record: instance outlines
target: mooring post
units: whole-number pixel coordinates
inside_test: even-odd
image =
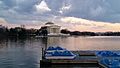
[[[42,46],[42,61],[44,58],[44,50]]]
[[[42,39],[45,45],[43,46],[42,47],[42,59],[45,59],[45,52],[47,49],[47,37],[43,37]]]

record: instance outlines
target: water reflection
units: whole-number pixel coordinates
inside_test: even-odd
[[[99,36],[91,37],[87,36],[89,37],[48,37],[45,42],[45,38],[42,42],[44,42],[45,45],[42,46],[46,48],[49,46],[54,46],[52,45],[56,46],[60,46],[68,49],[69,50],[120,50],[120,45],[119,47],[120,42],[118,41],[120,41],[120,37],[110,37],[112,36],[108,37],[104,36],[105,37],[101,36],[97,37]]]
[[[45,49],[49,47],[50,46],[62,46],[60,45],[61,41],[60,43],[61,37],[43,37],[41,38],[42,40],[43,45],[44,43],[43,48]]]
[[[1,60],[0,64],[0,68],[38,68],[40,67],[39,62],[41,54],[40,51],[42,50],[40,49],[42,44],[40,39],[28,38],[30,39],[26,38],[22,39],[14,38],[10,38],[8,39],[1,39],[0,42],[0,62]]]
[[[4,47],[7,47],[8,41],[9,40],[3,39],[0,38],[0,49]]]
[[[48,40],[47,44],[50,46],[54,46],[52,45],[58,46],[60,43],[60,37],[49,37]]]
[[[0,38],[0,68],[39,68],[40,66],[40,60],[42,56],[42,47],[47,48],[48,46],[52,46],[53,45],[58,46],[58,45],[62,47],[67,48],[69,50],[120,50],[120,45],[119,47],[120,42],[118,41],[120,41],[120,37],[109,37],[111,38],[105,37],[50,37],[46,38],[42,37],[44,38],[10,38],[8,39]]]

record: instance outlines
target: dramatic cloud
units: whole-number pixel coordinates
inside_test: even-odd
[[[47,5],[45,1],[43,1],[45,0],[41,1],[41,3],[37,5],[35,5],[36,8],[38,13],[43,13],[44,12],[51,11],[51,10]]]
[[[60,22],[62,21],[60,20],[62,18],[72,17],[72,18],[78,18],[78,19],[87,19],[88,22],[90,20],[90,21],[93,20],[94,21],[93,25],[90,22],[89,23],[83,22],[83,23],[78,22],[77,24],[75,23],[70,24],[70,26],[79,25],[81,24],[84,25],[86,28],[84,28],[84,30],[87,30],[87,29],[91,28],[91,30],[94,28],[95,29],[97,30],[98,29],[98,27],[101,28],[101,30],[112,30],[112,28],[115,30],[115,29],[118,30],[118,29],[116,29],[117,27],[119,27],[119,26],[117,26],[117,25],[119,25],[119,22],[120,22],[120,0],[0,0],[0,18],[2,18],[7,21],[8,23],[10,23],[10,24],[41,24],[41,23],[44,23],[44,22],[51,21],[55,22],[56,24],[61,24]],[[110,28],[111,26],[108,27],[107,25],[112,25],[112,28]],[[76,26],[76,28],[73,29],[78,29],[80,27]],[[109,24],[104,24],[104,22],[106,23],[106,22],[109,22]],[[66,23],[64,22],[64,23],[62,23],[62,24],[65,24],[65,25],[69,23]],[[95,21],[101,21],[101,22],[95,22]],[[117,25],[116,25],[116,22],[118,22]],[[114,27],[113,26],[117,26],[116,28]],[[93,26],[93,25],[96,25],[96,26]],[[106,25],[106,26],[103,26],[103,25]],[[81,29],[83,26],[81,26]],[[100,23],[102,24],[100,25]],[[114,24],[111,24],[114,23]]]
[[[85,19],[81,19],[81,18],[75,18],[75,17],[65,17],[65,18],[61,18],[61,21],[69,24],[69,25],[66,25],[66,27],[69,27],[70,29],[72,29],[72,30],[78,30],[78,31],[95,31],[95,32],[105,32],[105,31],[120,31],[120,24],[119,23],[114,23],[113,24],[108,22],[96,22],[97,21],[85,20]],[[71,26],[74,26],[71,28]],[[69,26],[70,26],[70,27]]]
[[[42,18],[40,17],[47,17],[47,16],[51,18],[51,16],[54,16],[75,17],[87,19],[98,21],[111,22],[120,22],[120,12],[119,14],[120,10],[120,6],[119,8],[120,4],[119,3],[120,1],[118,0],[112,1],[114,0],[74,0],[76,1],[72,0],[51,0],[53,1],[49,0],[8,0],[10,1],[6,0],[0,0],[0,17],[1,17],[5,18],[8,22],[14,23],[18,22],[16,20],[20,21],[20,23],[22,19],[24,21],[28,20],[26,19],[31,17],[34,21],[35,20],[37,19],[35,18],[39,16],[39,20],[43,20],[45,19],[46,22],[46,19],[44,18],[40,19]],[[26,17],[27,17],[27,18],[23,18]]]

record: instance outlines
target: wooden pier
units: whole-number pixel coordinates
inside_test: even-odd
[[[100,68],[105,68],[104,65],[101,64],[97,61],[99,60],[97,56],[96,56],[94,51],[72,51],[73,53],[77,55],[75,59],[70,60],[66,59],[68,60],[64,59],[44,59],[40,60],[40,66],[42,67],[46,66],[44,67],[49,66],[50,67],[51,66],[53,67],[56,66],[54,67],[59,66],[57,67],[62,66],[64,66],[62,67],[67,66],[73,66],[73,67],[77,65],[77,66],[82,67],[87,67]]]

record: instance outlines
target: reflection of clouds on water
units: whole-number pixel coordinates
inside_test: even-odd
[[[20,68],[18,67],[23,68],[38,68],[40,67],[39,62],[41,55],[40,50],[41,52],[41,46],[42,42],[41,44],[41,39],[27,38],[23,39],[14,38],[10,39],[0,39],[0,62],[1,60],[0,64],[0,68],[8,68],[6,67],[15,68]]]
[[[60,37],[48,37],[48,41],[47,42],[49,46],[54,46],[52,45],[57,46],[60,44]]]
[[[65,37],[67,38],[59,37],[49,37],[47,41],[47,47],[50,46],[60,46],[69,50],[120,50],[120,45],[119,47],[120,41],[119,43],[120,39],[119,37],[105,37],[107,36],[103,37],[102,36],[94,37],[82,37],[78,36],[80,37]]]
[[[120,37],[103,37],[105,38],[98,36],[100,37],[84,37],[78,36],[80,37],[56,37],[40,38],[35,38],[19,39],[0,39],[0,68],[5,68],[9,66],[10,64],[11,68],[20,68],[18,67],[25,68],[39,68],[39,62],[41,61],[39,61],[41,57],[41,47],[46,45],[49,46],[56,46],[58,45],[62,47],[67,49],[68,50],[120,50]]]

